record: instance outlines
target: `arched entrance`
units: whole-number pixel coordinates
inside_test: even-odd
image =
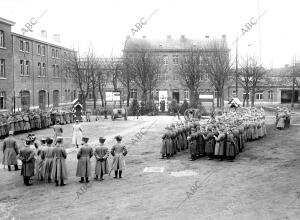
[[[39,102],[39,107],[41,110],[45,110],[46,108],[46,91],[42,90],[40,90],[38,96],[39,94],[38,104]]]
[[[29,110],[30,106],[30,92],[26,90],[22,90],[20,93],[21,105],[21,110],[24,111]]]
[[[54,90],[53,93],[53,107],[58,107],[59,105],[59,90]]]

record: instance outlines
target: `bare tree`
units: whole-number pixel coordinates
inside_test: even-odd
[[[246,95],[243,98],[243,106],[245,106],[245,101],[248,108],[249,104],[249,100],[251,88],[252,75],[252,71],[250,61],[248,56],[244,59],[242,64],[241,65],[240,73],[238,75],[238,80],[242,86],[244,90]]]
[[[132,68],[133,63],[132,61],[132,57],[127,56],[129,55],[125,55],[123,56],[122,65],[122,69],[119,76],[119,79],[123,86],[126,88],[127,92],[127,107],[129,106],[130,94],[131,85],[133,84],[133,77]]]
[[[225,41],[221,40],[211,40],[206,46],[206,53],[203,57],[204,63],[205,63],[204,68],[205,72],[207,73],[211,83],[217,92],[217,106],[219,107],[223,107],[224,105],[224,88],[225,84],[228,80],[231,70],[231,68],[233,64],[230,60],[229,54],[229,50]]]
[[[69,66],[71,70],[72,77],[75,81],[80,91],[80,98],[83,104],[83,108],[85,111],[86,107],[86,100],[91,88],[91,82],[92,78],[90,76],[89,66],[90,64],[89,56],[90,56],[88,52],[87,57],[86,55],[87,59],[83,58],[81,58],[74,50],[73,52],[69,54],[69,56],[67,60]]]
[[[197,107],[197,104],[199,104],[199,91],[204,71],[201,65],[201,61],[203,54],[204,53],[199,50],[190,50],[182,57],[180,59],[177,70],[176,70],[181,79],[180,81],[183,86],[188,88],[190,92],[190,102],[191,106]]]
[[[97,80],[98,90],[100,95],[102,106],[103,108],[105,104],[104,93],[104,89],[106,86],[108,79],[108,73],[104,70],[105,66],[104,66],[103,62],[101,62],[99,63],[100,67],[97,71]]]
[[[251,61],[251,70],[252,74],[251,81],[251,105],[253,108],[255,100],[255,96],[259,83],[263,80],[266,73],[265,69],[260,65],[258,65],[257,60],[254,58],[252,58]]]

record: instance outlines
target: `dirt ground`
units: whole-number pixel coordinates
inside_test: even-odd
[[[267,119],[268,127],[268,135],[264,138],[257,141],[247,143],[245,151],[241,153],[233,163],[229,162],[203,159],[189,161],[189,152],[181,152],[168,161],[160,159],[161,136],[166,124],[177,119],[167,116],[143,117],[139,119],[131,118],[126,121],[120,119],[113,121],[103,119],[97,122],[83,123],[84,135],[90,137],[90,142],[95,145],[99,136],[107,137],[107,145],[110,149],[114,142],[113,137],[118,134],[124,135],[124,142],[128,142],[142,127],[145,133],[140,141],[132,145],[127,145],[126,168],[123,179],[113,179],[113,175],[104,177],[105,181],[91,181],[88,185],[78,183],[79,179],[75,175],[77,162],[76,155],[77,150],[71,147],[72,125],[64,125],[64,131],[65,143],[68,148],[67,166],[69,175],[66,186],[56,188],[54,184],[42,183],[34,179],[32,186],[28,187],[24,186],[19,172],[13,171],[9,172],[0,165],[0,219],[103,219],[107,220],[124,219],[221,219],[227,220],[236,219],[240,220],[247,219],[263,220],[272,219],[300,219],[300,124],[299,115],[294,115],[292,121],[293,125],[288,129],[280,131],[274,128],[274,116],[269,115]],[[38,138],[52,135],[52,128],[34,132]],[[143,172],[145,167],[164,167],[163,172]],[[197,174],[188,176],[173,176],[172,174],[185,170],[187,174]],[[18,140],[24,139],[25,134],[17,136]],[[91,158],[94,167],[95,158]],[[77,196],[81,188],[83,193]],[[0,158],[2,162],[2,149]]]

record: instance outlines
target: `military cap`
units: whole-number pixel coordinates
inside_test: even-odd
[[[82,141],[86,143],[88,142],[89,138],[85,137],[82,137]]]
[[[118,135],[116,137],[115,135],[115,139],[118,141],[121,141],[122,140],[122,136]]]
[[[104,143],[106,139],[104,137],[100,137],[99,139],[100,143]]]
[[[9,135],[13,135],[14,133],[13,129],[12,131],[11,129],[9,132]]]

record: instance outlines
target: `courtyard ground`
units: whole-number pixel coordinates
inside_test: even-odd
[[[69,176],[65,187],[57,187],[53,184],[43,183],[34,180],[32,186],[28,187],[24,186],[19,172],[13,171],[9,172],[0,165],[0,219],[123,219],[236,219],[240,220],[247,219],[279,219],[300,219],[300,119],[299,115],[294,115],[292,121],[293,125],[288,129],[280,131],[274,128],[274,116],[270,114],[267,118],[268,128],[268,135],[264,138],[257,141],[247,143],[246,148],[233,163],[222,161],[202,159],[190,162],[188,152],[181,152],[168,161],[160,159],[161,136],[166,125],[176,119],[169,116],[148,116],[138,119],[130,117],[127,122],[121,119],[114,121],[103,119],[97,122],[83,123],[84,135],[90,137],[90,142],[95,145],[100,135],[107,138],[106,144],[110,148],[115,142],[113,137],[118,134],[123,135],[125,144],[143,128],[143,136],[140,141],[134,144],[127,145],[126,168],[123,179],[113,179],[113,176],[105,176],[103,182],[93,181],[86,185],[78,183],[79,179],[75,175],[77,162],[76,155],[77,149],[72,148],[71,141],[72,125],[64,125],[65,144],[68,149],[67,165]],[[34,132],[38,138],[53,135],[52,128]],[[163,168],[162,172],[143,172],[145,167],[154,167]],[[24,140],[25,134],[17,135],[18,140]],[[92,157],[92,167],[96,160]],[[2,162],[2,150],[0,159]],[[82,192],[81,196],[76,192]]]

